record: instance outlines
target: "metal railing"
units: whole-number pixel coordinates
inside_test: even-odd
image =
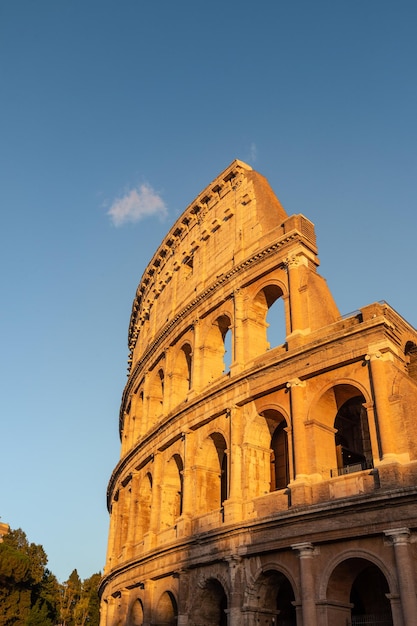
[[[392,618],[390,614],[371,614],[369,615],[359,615],[351,617],[351,621],[349,626],[393,626],[393,622]]]
[[[369,462],[363,461],[365,462],[361,462],[333,469],[330,470],[330,474],[332,478],[335,477],[350,474],[369,469],[373,469],[373,464]]]

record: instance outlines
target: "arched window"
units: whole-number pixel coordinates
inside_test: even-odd
[[[222,434],[215,432],[210,435],[204,442],[200,450],[200,455],[198,461],[198,471],[197,475],[198,487],[198,493],[196,501],[196,510],[203,513],[220,509],[223,505],[224,501],[228,498],[228,464],[226,448],[226,442]]]
[[[182,515],[183,497],[183,463],[180,455],[174,454],[165,466],[162,490],[161,517],[161,528],[174,526],[176,519]]]
[[[162,415],[164,398],[164,371],[162,367],[157,370],[150,373],[149,394],[149,419],[148,428],[152,426],[156,419]]]
[[[282,291],[277,285],[271,285],[263,289],[263,291],[267,308],[266,316],[267,336],[267,340],[270,349],[285,343],[286,335],[286,330],[284,304],[282,297]]]
[[[227,597],[223,587],[219,581],[215,579],[208,579],[202,589],[197,589],[194,595],[194,600],[191,607],[190,615],[192,624],[204,624],[204,626],[227,626],[227,610],[228,606]]]
[[[270,441],[271,456],[270,467],[270,491],[285,489],[290,481],[289,467],[287,424],[286,421],[280,412],[274,409],[268,409],[263,412],[262,415],[267,423],[271,438]]]
[[[233,361],[233,342],[230,318],[226,315],[220,315],[213,323],[206,337],[204,344],[204,369],[205,383],[209,383],[228,372]]]
[[[282,421],[277,427],[274,432],[271,441],[271,491],[286,488],[289,482],[288,442],[286,428],[286,422]]]
[[[353,626],[367,624],[380,624],[384,626],[392,626],[393,622],[389,597],[390,593],[389,585],[385,576],[378,566],[363,558],[352,557],[338,564],[330,576],[327,589],[327,624],[338,623],[349,624]]]
[[[246,329],[247,343],[244,348],[248,358],[253,358],[263,353],[267,350],[285,343],[286,335],[286,330],[284,305],[281,288],[273,284],[265,287],[260,290],[255,297],[249,310],[247,318],[245,322]]]
[[[151,623],[166,626],[177,626],[177,622],[178,612],[177,603],[174,596],[171,591],[167,591],[162,594],[159,600],[155,610],[154,620]]]
[[[291,583],[285,575],[277,571],[269,570],[262,573],[256,584],[257,593],[254,595],[257,599],[257,608],[260,614],[265,612],[269,618],[266,624],[275,624],[278,626],[296,626],[296,613],[294,605],[295,597]]]
[[[133,604],[131,609],[129,625],[133,626],[143,626],[144,616],[143,606],[140,599],[136,599]]]
[[[346,400],[340,407],[337,413],[334,425],[336,432],[335,438],[337,459],[339,474],[366,469],[372,467],[372,455],[369,428],[366,410],[363,404],[365,400],[362,395],[358,395]]]
[[[139,514],[138,518],[139,540],[143,540],[143,535],[149,531],[150,527],[150,520],[152,501],[152,475],[148,472],[143,478],[140,485],[139,496]]]
[[[143,415],[143,402],[144,394],[140,384],[136,389],[133,396],[132,401],[132,430],[131,428],[132,436],[131,445],[135,444],[141,435]]]
[[[181,351],[183,355],[185,361],[186,367],[186,376],[187,390],[191,389],[192,383],[192,351],[191,346],[187,343],[182,346]]]

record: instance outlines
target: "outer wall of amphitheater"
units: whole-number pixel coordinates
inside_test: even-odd
[[[269,626],[415,626],[417,622],[416,482],[417,478],[417,332],[385,302],[370,304],[345,317],[340,314],[324,279],[319,274],[314,226],[303,214],[288,216],[263,176],[236,160],[191,203],[171,229],[144,272],[133,303],[129,332],[129,377],[122,398],[120,414],[121,456],[108,485],[110,524],[107,560],[101,586],[101,626]]]

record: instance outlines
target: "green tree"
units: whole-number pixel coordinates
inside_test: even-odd
[[[76,626],[75,615],[76,609],[81,597],[81,582],[77,570],[74,569],[68,580],[64,582],[61,588],[60,617],[63,626]]]
[[[49,615],[48,608],[45,602],[38,600],[32,607],[30,611],[28,616],[25,621],[25,626],[54,626],[55,622]]]
[[[53,593],[54,578],[46,568],[47,559],[43,546],[28,542],[26,535],[21,529],[11,530],[4,536],[3,541],[0,545],[0,625],[5,626],[28,626],[43,621],[44,626],[55,623],[57,615],[57,605],[58,595],[54,600],[52,595],[58,591],[56,585]]]

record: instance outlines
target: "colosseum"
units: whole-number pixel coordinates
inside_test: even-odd
[[[110,521],[107,561],[101,584],[101,626],[346,626],[368,624],[376,626],[415,626],[417,622],[417,418],[417,331],[384,301],[370,304],[346,316],[340,313],[324,279],[319,274],[314,224],[302,214],[288,216],[264,177],[237,159],[189,205],[168,233],[143,273],[133,304],[129,329],[129,374],[120,409],[121,457],[109,481],[107,496]]]

